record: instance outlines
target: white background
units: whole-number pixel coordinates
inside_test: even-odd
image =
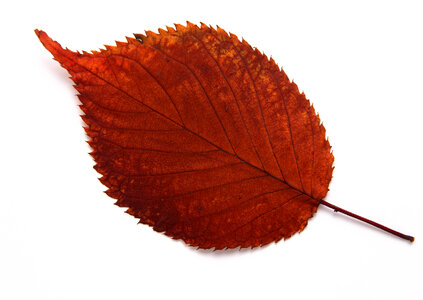
[[[307,1],[143,1],[7,1],[1,5],[0,76],[1,95],[0,142],[0,299],[353,299],[423,299],[422,140],[423,80],[423,8],[420,1]],[[253,250],[209,252],[199,251],[157,233],[127,214],[102,192],[106,189],[97,179],[79,115],[78,101],[68,75],[42,46],[33,32],[34,28],[42,29],[64,46],[74,50],[91,50],[146,30],[152,30],[186,20],[216,25],[236,34],[275,59],[313,102],[325,125],[335,156],[335,172],[326,200],[416,237],[416,241],[411,244],[321,207],[304,232],[286,241]]]

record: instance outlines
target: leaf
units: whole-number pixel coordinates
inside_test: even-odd
[[[160,232],[193,246],[218,249],[240,247],[255,247],[284,239],[303,229],[327,193],[333,170],[333,158],[324,128],[310,103],[275,62],[245,42],[219,28],[215,29],[202,24],[200,28],[188,22],[186,27],[180,25],[166,30],[159,29],[159,35],[148,30],[145,35],[135,34],[135,38],[127,38],[127,43],[116,42],[116,46],[106,46],[105,50],[79,53],[64,49],[44,32],[36,30],[36,34],[44,45],[70,74],[78,92],[89,141],[96,164],[95,169],[103,176],[99,179],[108,189],[106,193],[117,200],[116,205],[128,208],[127,212]]]

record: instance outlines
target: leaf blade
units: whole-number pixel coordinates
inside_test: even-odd
[[[155,34],[149,32],[144,37],[136,35],[139,40],[127,38],[128,43],[119,43],[98,52],[80,54],[63,48],[41,31],[35,31],[43,44],[72,76],[78,90],[93,156],[97,163],[96,170],[104,176],[100,180],[109,188],[108,195],[117,199],[116,205],[127,207],[129,213],[155,229],[194,246],[217,249],[256,246],[286,238],[303,229],[325,195],[331,178],[333,157],[322,126],[310,103],[274,62],[244,42],[218,28],[200,27],[188,23],[187,27],[178,25],[176,29]]]

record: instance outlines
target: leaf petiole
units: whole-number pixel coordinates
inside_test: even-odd
[[[415,238],[413,236],[409,236],[382,225],[378,223],[350,212],[332,204],[327,202],[324,200],[320,200],[320,204],[324,205],[334,210],[334,212],[340,212],[344,214],[354,218],[360,220],[387,232],[403,239],[405,239],[411,242],[413,242]]]

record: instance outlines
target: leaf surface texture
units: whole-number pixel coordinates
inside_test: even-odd
[[[324,128],[310,103],[274,61],[235,36],[221,29],[188,23],[154,33],[147,30],[146,35],[137,34],[125,42],[98,51],[80,53],[64,49],[44,32],[36,30],[38,37],[55,58],[70,73],[78,92],[89,141],[96,164],[95,169],[103,176],[99,179],[108,189],[106,193],[117,200],[116,205],[128,208],[127,212],[158,231],[194,246],[219,249],[241,247],[255,247],[286,238],[303,229],[327,193],[332,174],[333,158]]]

